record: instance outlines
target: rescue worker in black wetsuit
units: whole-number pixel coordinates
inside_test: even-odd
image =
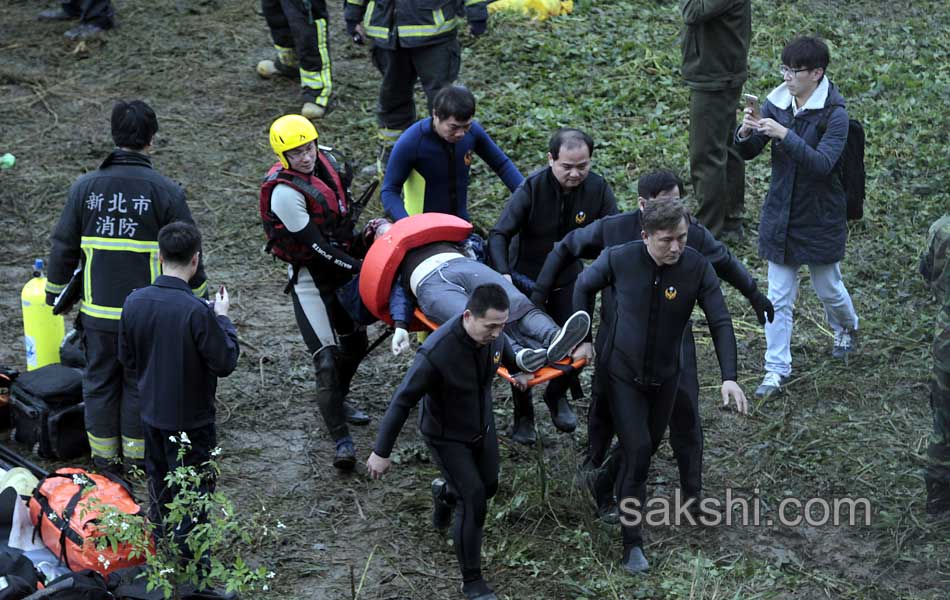
[[[491,389],[497,367],[502,363],[510,369],[515,367],[514,355],[502,332],[508,318],[509,300],[504,288],[496,284],[484,284],[474,289],[462,314],[451,319],[428,337],[392,398],[377,435],[373,452],[366,463],[369,474],[377,480],[391,467],[390,455],[398,435],[414,406],[421,400],[420,428],[444,477],[433,482],[433,525],[440,529],[447,529],[453,505],[455,510],[454,544],[463,579],[462,593],[469,600],[496,600],[496,595],[482,578],[480,552],[488,501],[498,489],[499,453]],[[523,388],[531,375],[516,375],[519,387]]]
[[[698,404],[699,392],[694,341],[690,325],[684,333],[680,366],[679,386],[670,423],[670,443],[679,467],[682,497],[700,499],[702,487],[703,435]],[[571,269],[576,259],[595,259],[603,249],[641,239],[642,216],[639,210],[598,220],[585,227],[567,234],[548,256],[537,279],[532,297],[534,303],[542,303],[564,269]],[[588,472],[588,482],[602,519],[615,522],[619,516],[614,495],[614,485],[619,467],[619,451],[608,453],[614,431],[608,404],[603,398],[599,385],[606,378],[603,369],[597,368],[595,374],[588,416],[588,457],[586,467],[597,471]],[[761,323],[772,320],[774,311],[767,297],[758,289],[755,281],[743,265],[702,225],[690,218],[686,245],[700,252],[711,264],[719,278],[729,283],[748,299]],[[679,199],[683,182],[671,171],[659,170],[642,175],[638,183],[639,204],[654,200],[663,201]],[[613,315],[602,311],[601,322],[607,323]],[[598,337],[596,346],[599,353],[603,337]]]
[[[490,233],[488,244],[491,265],[528,295],[546,259],[556,243],[569,232],[605,216],[617,213],[617,202],[610,186],[603,177],[590,171],[595,142],[589,135],[577,129],[563,128],[556,131],[549,141],[548,166],[533,173],[514,191]],[[574,431],[578,422],[565,395],[569,387],[579,387],[576,372],[551,381],[545,389],[544,399],[556,428],[567,433]],[[540,306],[560,325],[572,314],[571,308],[574,280],[583,267],[579,260],[575,260],[559,271],[554,289]],[[513,392],[514,416],[511,439],[520,443],[530,444],[535,441],[534,413],[530,392]]]
[[[643,240],[606,249],[576,280],[573,305],[579,310],[592,310],[597,292],[605,288],[610,290],[602,299],[605,313],[614,316],[600,325],[603,339],[597,360],[606,381],[599,385],[608,400],[622,455],[620,486],[623,532],[623,568],[634,574],[648,570],[648,564],[642,552],[642,531],[632,512],[646,506],[646,481],[652,456],[665,434],[676,398],[681,364],[681,344],[694,306],[698,302],[705,314],[718,356],[723,382],[721,392],[725,405],[732,399],[741,413],[747,413],[747,400],[736,382],[737,366],[736,342],[731,320],[713,267],[702,254],[686,246],[689,224],[688,214],[680,200],[647,202],[642,210]]]

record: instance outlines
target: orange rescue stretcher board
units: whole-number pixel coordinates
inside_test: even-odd
[[[546,366],[534,372],[532,379],[527,384],[529,388],[544,383],[561,376],[577,371],[586,364],[586,359],[579,359],[572,362],[568,357],[555,364],[558,366]],[[438,325],[429,319],[416,307],[414,314],[415,318],[433,331],[437,329]],[[502,366],[497,369],[498,375],[510,382],[514,383],[514,379],[506,368]]]
[[[389,294],[400,265],[409,250],[437,241],[458,242],[464,241],[472,231],[472,224],[454,215],[438,213],[423,213],[399,220],[382,236],[373,243],[366,254],[360,274],[359,291],[364,304],[371,313],[388,324],[393,324],[388,305]],[[547,366],[535,372],[527,386],[532,387],[577,370],[586,364],[586,360],[571,361],[565,358],[554,366]],[[409,327],[410,331],[436,330],[439,326],[429,319],[417,308],[414,313],[415,318]],[[510,381],[515,381],[506,368],[500,367],[497,374]]]

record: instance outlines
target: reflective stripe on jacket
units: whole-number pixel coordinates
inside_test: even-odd
[[[417,47],[436,44],[454,35],[456,30],[467,20],[471,22],[486,21],[488,17],[487,0],[346,0],[344,14],[347,22],[362,22],[367,36],[373,39],[376,46],[389,49]]]
[[[83,263],[83,301],[79,311],[84,315],[84,324],[97,329],[116,331],[125,298],[135,289],[147,286],[161,274],[158,258],[158,233],[162,226],[175,221],[194,223],[181,186],[155,171],[147,155],[118,149],[111,153],[96,171],[83,175],[72,186],[61,218],[53,233],[46,290],[50,294],[57,294],[63,290],[81,259]],[[203,267],[199,262],[199,270],[190,283],[195,295],[204,295],[207,289]]]

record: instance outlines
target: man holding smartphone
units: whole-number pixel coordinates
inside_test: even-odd
[[[682,76],[690,91],[690,119],[689,146],[691,175],[697,206],[695,216],[717,238],[741,237],[744,206],[744,164],[732,141],[735,124],[735,115],[742,87],[747,78],[747,61],[751,35],[751,0],[681,0],[681,10],[685,26],[682,43],[683,57]]]
[[[843,282],[840,264],[844,257],[848,232],[846,197],[837,164],[848,140],[849,120],[843,97],[825,75],[830,59],[828,47],[823,40],[813,37],[799,37],[788,43],[782,51],[780,72],[784,82],[769,93],[757,119],[751,106],[746,108],[744,119],[735,136],[739,153],[747,160],[756,157],[771,143],[772,165],[770,187],[760,212],[759,255],[768,261],[768,296],[774,306],[775,319],[766,325],[765,377],[755,393],[759,397],[766,397],[782,390],[792,371],[791,341],[794,303],[798,292],[798,272],[803,265],[808,267],[813,288],[824,306],[826,318],[834,334],[833,358],[845,360],[854,349],[858,320],[851,297]]]
[[[217,443],[215,423],[215,396],[218,376],[228,376],[235,369],[240,351],[235,327],[228,317],[229,297],[222,285],[212,304],[193,295],[188,283],[198,268],[202,236],[194,225],[184,222],[174,222],[162,228],[158,235],[159,257],[163,272],[151,285],[134,291],[126,298],[119,326],[118,358],[125,367],[137,373],[145,451],[145,464],[151,502],[149,517],[153,523],[162,524],[168,513],[166,506],[178,492],[166,483],[166,475],[178,466],[194,466],[202,474],[198,492],[211,493],[215,486],[215,474],[206,466]],[[194,523],[175,524],[175,537],[183,542]],[[179,460],[179,448],[184,449],[184,456]]]

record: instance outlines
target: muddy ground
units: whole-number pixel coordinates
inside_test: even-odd
[[[328,464],[332,451],[313,401],[312,368],[294,322],[281,266],[263,255],[256,196],[259,179],[273,160],[265,134],[272,119],[300,108],[295,82],[259,80],[253,66],[269,54],[269,37],[255,2],[118,1],[119,29],[80,45],[63,42],[64,25],[38,23],[33,16],[42,6],[27,0],[3,0],[0,10],[0,151],[17,154],[16,168],[0,174],[0,363],[23,366],[18,295],[34,258],[48,254],[48,239],[72,180],[96,166],[112,147],[107,119],[114,99],[143,98],[156,109],[161,124],[154,151],[155,166],[185,186],[193,213],[205,236],[204,260],[212,283],[228,285],[243,351],[237,372],[219,385],[219,428],[225,455],[221,484],[241,510],[272,527],[244,556],[277,572],[269,597],[328,599],[437,599],[457,597],[458,577],[450,541],[428,530],[428,483],[436,472],[412,424],[400,436],[397,469],[381,484],[359,474],[341,476]],[[717,407],[715,358],[701,320],[697,328],[706,432],[706,494],[721,498],[726,487],[748,495],[757,488],[772,516],[781,497],[866,496],[875,508],[871,527],[651,528],[649,548],[654,575],[635,583],[616,573],[619,531],[593,521],[588,499],[571,484],[586,436],[557,434],[538,405],[541,446],[531,450],[502,439],[502,484],[491,510],[486,537],[486,574],[506,598],[896,598],[939,598],[949,589],[947,532],[924,519],[920,464],[929,420],[925,389],[928,330],[925,320],[870,320],[861,351],[848,369],[829,360],[830,337],[811,291],[803,293],[798,315],[801,332],[794,343],[797,376],[787,397],[761,406],[747,421]],[[351,45],[343,34],[337,3],[331,3],[336,102],[332,113],[318,124],[321,140],[343,149],[360,167],[375,159],[374,105],[378,79],[365,48]],[[871,217],[853,230],[858,256],[868,256],[872,267],[851,266],[859,313],[897,306],[923,319],[934,311],[913,271],[914,256],[882,257],[878,239],[889,223]],[[381,413],[409,358],[392,359],[384,345],[361,366],[351,398],[374,416],[374,425],[354,429],[359,454],[366,458]],[[728,290],[740,344],[742,384],[750,395],[758,381],[763,347],[761,330],[741,296]],[[494,41],[465,39],[463,78],[477,83],[510,67]],[[519,117],[490,122],[525,173],[540,163],[547,127],[524,138],[507,130]],[[472,201],[480,226],[489,227],[505,195],[483,166],[477,168]],[[665,445],[650,478],[657,495],[670,495],[676,487],[676,467]],[[640,164],[633,161],[608,167],[627,207]],[[898,213],[903,229],[921,235],[936,209]],[[763,281],[763,265],[755,257],[754,233],[735,250]],[[496,394],[499,430],[507,429],[511,402],[500,384]],[[765,189],[765,169],[750,169],[750,199]],[[521,25],[509,20],[491,34],[518,38]],[[886,264],[892,285],[882,285],[880,264]],[[480,98],[500,99],[496,92],[475,88]],[[586,399],[574,403],[579,416],[586,412]],[[360,192],[369,180],[360,175],[354,187]],[[578,3],[596,17],[604,10]]]

